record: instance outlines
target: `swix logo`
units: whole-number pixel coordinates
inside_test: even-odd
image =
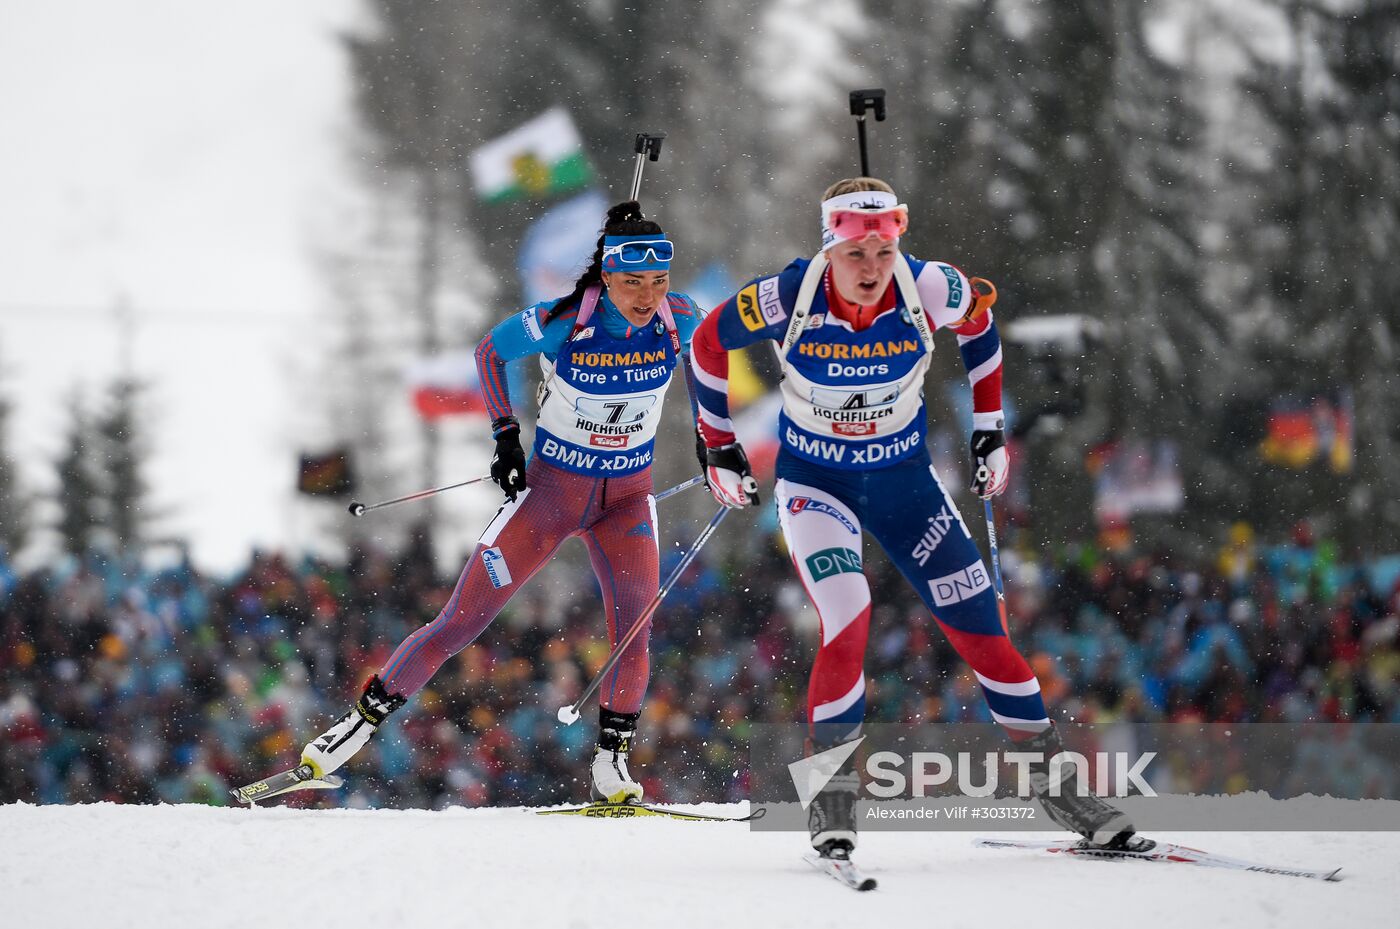
[[[978,561],[957,572],[928,581],[936,606],[949,606],[966,600],[990,587],[990,581],[984,566]]]
[[[872,422],[859,423],[855,422],[832,422],[832,429],[834,434],[846,436],[862,436],[873,435],[877,429],[877,425]]]
[[[597,447],[612,448],[622,448],[627,446],[630,437],[626,435],[608,435],[592,434],[590,437],[590,445]]]
[[[937,515],[928,518],[928,527],[911,552],[911,556],[922,566],[926,564],[929,558],[944,538],[951,530],[955,520],[961,525],[961,521],[946,504]],[[967,529],[963,526],[964,534]]]
[[[825,502],[804,496],[791,497],[787,507],[789,512],[795,515],[809,509],[832,517],[842,524],[851,534],[859,534],[857,527],[837,508]]]

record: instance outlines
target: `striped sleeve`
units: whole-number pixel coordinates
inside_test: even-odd
[[[710,314],[695,331],[691,344],[698,424],[707,446],[714,448],[732,444],[735,440],[733,424],[729,416],[728,385],[728,351],[721,342],[718,323],[722,307]]]
[[[927,261],[917,276],[917,286],[929,316],[937,327],[949,329],[956,334],[962,358],[973,392],[973,429],[1003,429],[1002,396],[1002,351],[999,336],[989,307],[973,313],[975,302],[972,284],[960,270],[946,262]]]
[[[505,360],[497,353],[494,343],[494,329],[479,344],[475,351],[475,357],[479,379],[488,412],[493,421],[513,414],[508,392]]]
[[[576,309],[569,310],[543,325],[553,301],[537,304],[511,316],[493,328],[479,344],[475,352],[479,379],[488,412],[493,420],[513,414],[509,395],[506,366],[510,361],[543,352],[549,358],[555,354],[566,339],[577,313]]]
[[[808,262],[798,258],[779,274],[755,279],[710,312],[697,329],[691,343],[698,404],[698,424],[707,445],[712,448],[733,443],[735,439],[728,398],[728,352],[767,340],[781,343],[786,333],[792,306]]]
[[[967,371],[973,394],[974,429],[1003,429],[1002,398],[1003,355],[997,328],[989,310],[959,326],[951,327],[956,334],[964,365]]]

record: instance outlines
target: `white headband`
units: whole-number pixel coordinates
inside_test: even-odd
[[[867,210],[873,212],[895,209],[900,206],[899,199],[895,194],[879,190],[859,191],[834,196],[822,202],[822,250],[827,249],[836,243],[837,237],[830,227],[829,217],[838,210]]]

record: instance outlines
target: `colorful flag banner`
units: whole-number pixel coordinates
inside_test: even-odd
[[[1325,460],[1332,471],[1338,474],[1350,473],[1354,454],[1353,424],[1354,420],[1351,392],[1345,389],[1332,394],[1309,398],[1287,397],[1274,400],[1268,417],[1266,437],[1260,445],[1260,453],[1264,460],[1272,464],[1296,469],[1308,467],[1318,460]]]
[[[320,455],[302,454],[300,460],[297,490],[301,493],[313,496],[345,496],[354,492],[355,483],[350,465],[350,454],[348,449],[336,449]]]
[[[405,374],[405,379],[411,390],[413,403],[421,418],[430,421],[453,415],[489,415],[480,386],[474,353],[470,349],[417,359],[410,364]]]
[[[1107,443],[1090,451],[1086,457],[1085,466],[1095,480],[1095,512],[1100,524],[1118,523],[1138,513],[1170,513],[1180,511],[1184,505],[1184,486],[1180,469],[1177,444],[1169,440],[1153,440],[1133,439]]]
[[[471,156],[471,167],[476,191],[488,204],[526,198],[540,198],[573,190],[587,185],[592,180],[592,171],[583,149],[581,138],[567,111],[561,107],[554,107],[477,149]]]
[[[590,190],[548,210],[527,229],[518,252],[518,266],[526,305],[530,305],[563,296],[571,292],[576,280],[586,267],[597,245],[598,236],[606,218],[608,204],[602,192]]]

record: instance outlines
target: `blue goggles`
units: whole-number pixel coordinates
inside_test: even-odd
[[[608,272],[627,271],[668,271],[674,252],[673,243],[666,239],[643,235],[639,236],[605,236],[601,264],[601,269]]]

